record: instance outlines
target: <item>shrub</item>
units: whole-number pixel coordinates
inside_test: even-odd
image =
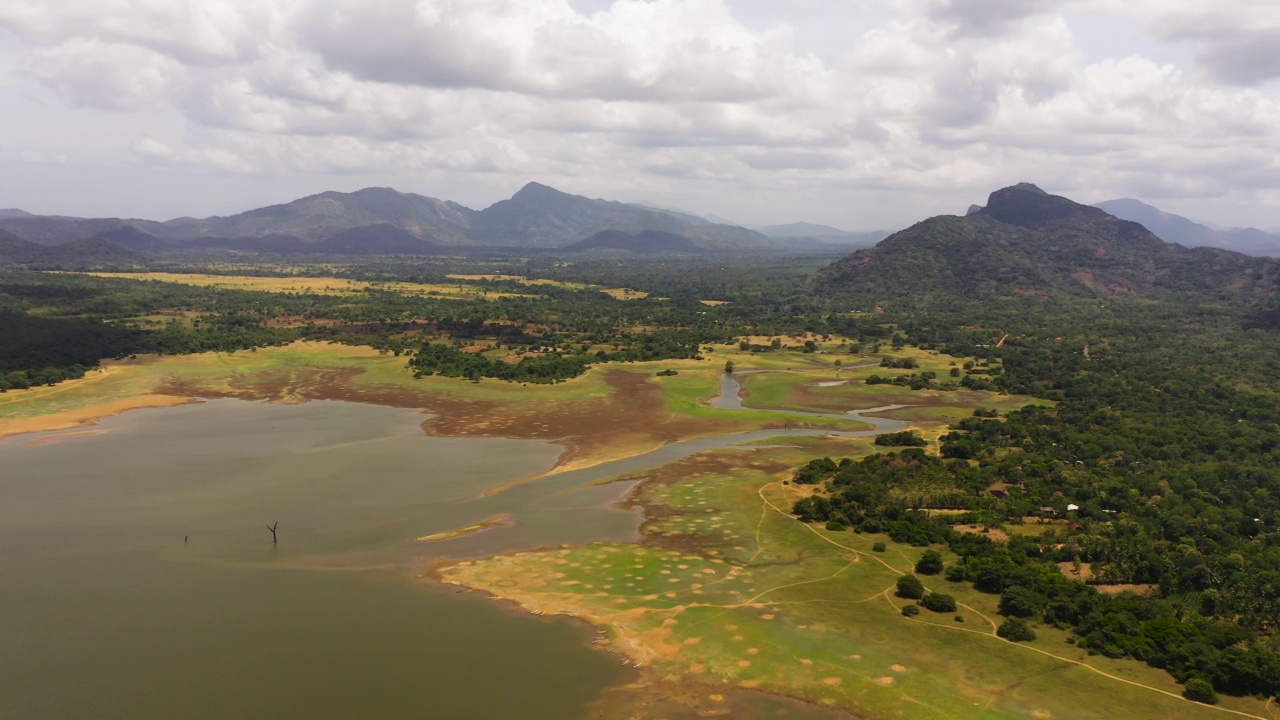
[[[842,531],[846,529],[845,525],[841,522],[837,520],[829,520],[825,526],[826,530],[831,531]]]
[[[881,553],[887,550],[886,544],[882,541],[876,541],[872,546],[872,551]]]
[[[910,604],[903,607],[901,611],[902,615],[908,617],[913,617],[920,614],[920,607],[915,604]]]
[[[946,580],[953,582],[963,582],[966,578],[966,571],[964,566],[959,564],[947,567],[945,573]]]
[[[896,594],[900,597],[910,599],[921,599],[924,595],[924,588],[920,580],[914,575],[909,574],[902,576],[897,580],[896,587]]]
[[[940,573],[943,569],[943,561],[940,553],[934,550],[928,550],[916,564],[914,570],[917,573],[923,575],[934,575]]]
[[[997,635],[1002,638],[1016,642],[1033,641],[1036,637],[1034,630],[1023,620],[1016,618],[1008,618],[997,628]]]
[[[874,445],[893,447],[897,446],[904,447],[923,447],[927,445],[927,442],[917,434],[911,431],[903,431],[901,432],[887,433],[877,436],[874,441]]]
[[[923,607],[931,611],[940,613],[951,612],[955,612],[957,605],[954,597],[946,594],[934,593],[930,593],[920,600],[920,603]]]
[[[1190,679],[1186,682],[1183,693],[1183,696],[1190,700],[1201,703],[1208,704],[1215,704],[1219,701],[1216,692],[1212,684],[1207,679],[1198,676]]]

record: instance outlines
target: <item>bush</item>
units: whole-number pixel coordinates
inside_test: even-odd
[[[930,593],[920,600],[920,605],[931,611],[941,613],[949,612],[954,613],[957,606],[955,599],[951,595],[936,593]]]
[[[1033,641],[1036,637],[1034,630],[1023,620],[1016,618],[1008,618],[997,628],[997,635],[1002,638],[1016,642]]]
[[[913,617],[920,614],[920,607],[915,604],[910,604],[903,607],[901,611],[902,615],[908,617]]]
[[[872,546],[872,551],[882,553],[886,551],[887,547],[885,543],[881,541],[876,541]]]
[[[920,580],[914,575],[904,575],[897,580],[896,587],[896,594],[900,597],[910,599],[921,599],[924,595],[924,588]]]
[[[1215,704],[1219,701],[1217,695],[1212,683],[1202,677],[1197,676],[1190,679],[1186,682],[1183,693],[1183,696],[1190,700],[1201,703],[1208,704]]]
[[[830,520],[825,524],[825,529],[829,531],[842,531],[846,529],[845,525],[841,522],[837,520]]]
[[[910,431],[904,431],[900,432],[888,433],[879,435],[874,439],[874,444],[878,446],[897,447],[923,447],[927,445],[926,441],[915,433]]]
[[[917,573],[923,575],[934,575],[940,573],[943,569],[943,561],[940,553],[934,550],[928,550],[916,564],[914,570]]]
[[[945,579],[950,582],[963,582],[966,578],[966,571],[964,566],[959,564],[947,567],[945,573]]]

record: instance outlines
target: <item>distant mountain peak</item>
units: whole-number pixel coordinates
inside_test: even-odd
[[[1210,256],[1165,243],[1138,223],[1121,220],[1097,208],[1082,205],[1024,183],[992,192],[986,207],[963,217],[938,215],[891,236],[873,248],[861,250],[819,272],[810,283],[814,289],[868,292],[890,298],[925,292],[954,292],[970,296],[1040,296],[1091,294],[1108,295],[1142,293],[1157,288],[1194,283],[1203,288],[1217,288],[1231,269],[1249,266],[1243,256]]]
[[[1093,206],[1122,219],[1139,223],[1166,242],[1176,243],[1188,247],[1212,247],[1243,252],[1254,255],[1280,255],[1280,236],[1252,229],[1220,230],[1175,214],[1169,213],[1147,203],[1131,198],[1122,198],[1098,203]]]
[[[992,192],[985,207],[973,215],[986,215],[1005,223],[1025,227],[1035,227],[1059,221],[1067,216],[1101,212],[1099,210],[1078,204],[1064,197],[1051,195],[1032,183],[1021,183]]]
[[[536,182],[530,182],[525,185],[510,198],[512,200],[539,200],[551,198],[572,197],[574,196],[549,186]]]

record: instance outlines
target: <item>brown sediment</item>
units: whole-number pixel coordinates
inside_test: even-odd
[[[442,583],[481,590],[526,613],[573,618],[601,630],[594,644],[641,668],[637,681],[607,690],[591,708],[590,716],[606,718],[681,718],[730,716],[751,710],[766,695],[782,703],[793,703],[808,715],[821,711],[834,720],[860,717],[843,710],[825,707],[834,701],[823,699],[822,705],[775,692],[759,690],[759,680],[749,679],[726,684],[722,676],[695,662],[682,675],[656,674],[651,666],[678,663],[686,650],[701,643],[699,638],[680,638],[673,630],[679,609],[689,606],[649,607],[595,605],[566,586],[563,592],[550,591],[549,584],[564,577],[564,573],[511,573],[527,556],[570,551],[563,547],[534,550],[521,550],[474,560],[439,562],[431,569],[430,576]],[[654,483],[672,484],[698,477],[728,473],[745,468],[773,473],[790,465],[765,459],[752,453],[710,450],[651,470],[636,472],[627,478],[641,481],[631,489],[627,505],[643,504],[645,509],[641,545],[694,553],[716,540],[651,532],[653,524],[676,510],[642,500],[640,489]],[[478,562],[487,566],[485,581],[469,574]],[[734,668],[751,668],[751,660],[737,659]],[[662,620],[657,626],[641,620],[646,617]],[[775,615],[767,613],[760,617],[771,620]],[[577,580],[559,585],[577,585]]]
[[[64,440],[104,434],[110,432],[110,429],[102,428],[94,428],[92,429],[76,430],[64,432],[51,431],[25,443],[26,447],[40,447],[57,443]]]
[[[857,720],[858,716],[844,711],[824,708],[797,699],[758,690],[663,677],[644,668],[639,678],[629,683],[606,690],[600,698],[589,705],[585,716],[607,720],[655,720],[659,718],[674,720],[717,717],[736,717],[756,711],[762,698],[768,697],[784,705],[792,705],[797,710],[803,709],[806,717],[819,713],[831,720]]]
[[[653,450],[673,441],[709,434],[718,434],[742,427],[742,423],[678,416],[668,409],[660,388],[648,382],[648,375],[613,368],[603,371],[608,396],[548,399],[545,403],[516,402],[456,395],[438,389],[359,383],[356,379],[363,371],[355,367],[338,370],[304,368],[265,371],[249,376],[230,376],[212,387],[189,379],[170,380],[158,391],[179,396],[228,397],[256,400],[292,401],[310,399],[351,401],[385,406],[422,409],[434,414],[422,423],[425,433],[436,436],[478,436],[545,440],[565,447],[550,473],[578,469]]]
[[[199,400],[189,397],[153,393],[119,400],[34,416],[19,418],[0,419],[0,438],[22,434],[60,430],[90,425],[99,420],[136,409],[168,407],[199,402]]]
[[[494,527],[508,527],[513,523],[509,522],[512,516],[508,513],[500,513],[472,524],[452,530],[432,534],[416,538],[417,542],[439,542],[473,535]]]

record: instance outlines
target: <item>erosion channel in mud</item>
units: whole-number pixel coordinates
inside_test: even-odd
[[[95,431],[14,436],[0,442],[0,568],[7,580],[0,589],[0,715],[18,717],[168,718],[173,717],[577,717],[608,688],[625,685],[636,673],[588,645],[591,630],[579,623],[514,613],[477,595],[440,588],[425,577],[440,558],[491,555],[516,549],[638,539],[639,512],[618,505],[637,481],[602,483],[620,474],[632,477],[701,452],[779,437],[777,429],[674,442],[652,452],[575,471],[554,474],[488,496],[482,491],[552,467],[559,449],[542,441],[422,436],[421,413],[331,400],[292,406],[218,399],[197,405],[138,411],[102,421]],[[734,717],[826,718],[830,712],[775,698],[740,696]],[[902,428],[902,422],[852,415],[875,429],[848,433],[790,429],[793,435],[868,435]],[[725,375],[716,404],[735,408],[737,382]],[[265,527],[279,521],[278,544]]]

